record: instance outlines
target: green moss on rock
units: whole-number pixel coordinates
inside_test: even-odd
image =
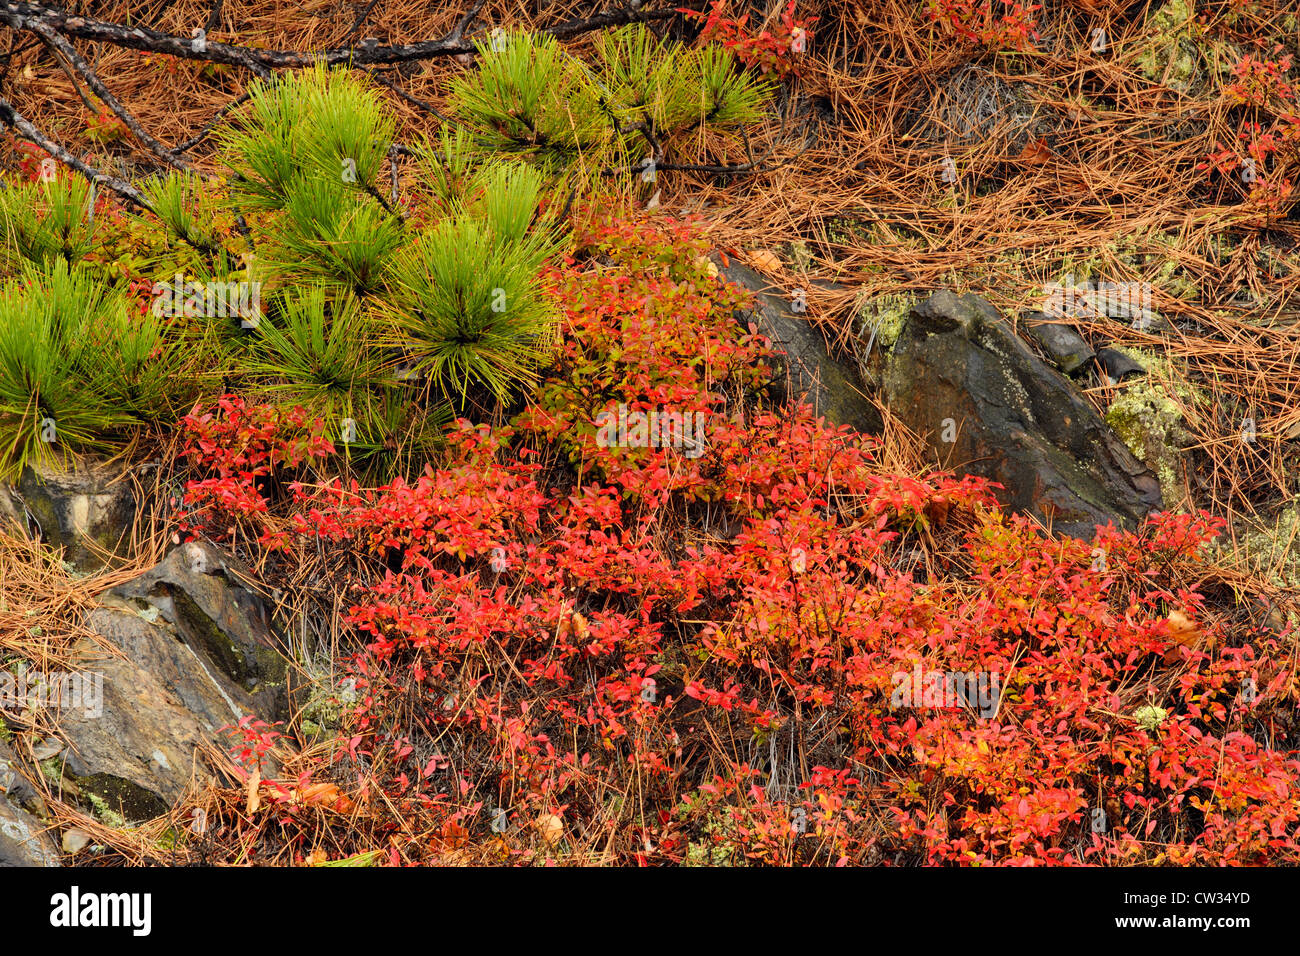
[[[93,809],[95,815],[100,821],[109,826],[120,829],[126,827],[126,822],[122,816],[110,807],[103,797],[93,792],[87,792],[86,797]]]
[[[1168,361],[1138,349],[1119,349],[1147,368],[1149,376],[1125,385],[1106,413],[1106,421],[1137,458],[1145,463],[1159,480],[1166,507],[1174,507],[1183,497],[1183,455],[1190,436],[1185,426],[1184,409],[1201,404],[1204,399]]]
[[[328,667],[309,671],[311,692],[299,711],[300,728],[306,736],[315,737],[339,730],[348,710],[355,705],[356,691],[348,686],[339,686],[334,683],[333,675]]]
[[[1231,44],[1207,37],[1202,26],[1198,23],[1195,0],[1170,0],[1148,14],[1146,25],[1152,36],[1137,58],[1138,69],[1147,79],[1184,93],[1198,92],[1212,79],[1217,80],[1226,74],[1238,57],[1239,51]]]
[[[103,807],[105,812],[111,812],[124,820],[139,821],[147,820],[167,812],[167,804],[157,795],[127,779],[106,773],[99,773],[74,779],[78,793],[98,811]],[[66,787],[69,775],[65,775],[64,782]]]
[[[1292,503],[1281,509],[1270,523],[1246,530],[1238,537],[1240,551],[1252,571],[1264,577],[1274,586],[1291,590],[1300,589],[1300,495]]]
[[[890,348],[899,336],[909,313],[916,300],[914,296],[901,294],[881,296],[860,305],[857,315],[860,332],[865,341],[875,332],[875,344],[883,348]]]

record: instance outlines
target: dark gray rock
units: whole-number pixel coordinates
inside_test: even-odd
[[[0,867],[33,866],[47,867],[60,865],[60,855],[53,837],[46,830],[46,826],[30,810],[43,809],[43,804],[35,788],[24,778],[19,760],[5,741],[0,740]]]
[[[235,570],[234,561],[209,544],[190,543],[175,549],[153,569],[105,594],[87,620],[103,644],[85,638],[74,647],[76,670],[102,680],[99,706],[61,707],[55,724],[57,736],[67,747],[41,765],[60,780],[65,796],[134,822],[165,813],[192,785],[212,779],[215,769],[205,761],[204,751],[227,749],[218,732],[249,714],[268,721],[284,718],[288,709],[287,664],[270,629],[268,607],[245,583],[248,573]],[[274,764],[268,761],[263,772],[274,772]]]
[[[270,608],[257,590],[252,574],[219,549],[207,543],[190,542],[172,550],[162,562],[140,576],[113,589],[111,595],[157,608],[167,623],[171,624],[191,647],[202,652],[215,668],[248,693],[258,714],[269,720],[287,717],[287,660],[281,642],[273,631]]]
[[[1111,522],[1128,528],[1162,505],[1158,481],[1093,410],[1072,382],[1037,358],[984,299],[943,290],[915,307],[893,349],[885,375],[885,392],[890,407],[910,429],[927,438],[940,462],[962,474],[982,475],[1002,485],[1001,500],[1012,509],[1031,515],[1063,533],[1087,539],[1092,537],[1096,525]]]
[[[10,523],[38,535],[50,546],[64,549],[64,559],[82,571],[98,569],[106,564],[105,555],[125,554],[136,513],[135,499],[130,479],[117,470],[103,465],[80,463],[67,472],[26,467],[15,486],[0,486],[0,512]]]
[[[1110,348],[1103,348],[1097,351],[1097,359],[1108,376],[1114,381],[1121,381],[1128,377],[1136,375],[1144,375],[1146,371],[1142,365],[1131,357],[1116,349]]]
[[[755,310],[737,314],[737,320],[746,326],[753,321],[761,334],[771,339],[774,348],[785,353],[784,361],[778,370],[778,381],[788,379],[788,386],[780,397],[806,401],[834,424],[848,424],[863,432],[879,432],[883,426],[879,411],[866,396],[854,356],[840,358],[832,355],[823,336],[802,314],[795,312],[790,298],[773,292],[768,281],[757,272],[733,260],[728,266],[719,265],[722,277],[755,293]]]
[[[124,652],[125,657],[111,656],[89,639],[77,644],[77,669],[102,680],[102,696],[100,708],[61,707],[55,732],[68,747],[44,765],[60,777],[64,796],[135,822],[164,813],[184,795],[192,780],[200,784],[212,778],[212,770],[201,757],[202,746],[217,743],[217,730],[252,712],[251,701],[198,654],[166,623],[153,623],[128,608],[97,608],[90,617],[90,626]]]
[[[1085,366],[1095,357],[1095,353],[1087,343],[1069,323],[1051,319],[1042,312],[1028,312],[1022,315],[1022,321],[1029,334],[1042,348],[1055,365],[1066,375],[1072,375]]]
[[[6,741],[0,739],[0,795],[22,809],[42,815],[45,811],[44,803],[39,793],[24,776],[24,765]]]

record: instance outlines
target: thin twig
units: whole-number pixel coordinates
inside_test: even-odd
[[[189,164],[175,156],[161,143],[148,133],[138,121],[102,82],[89,65],[76,51],[67,40],[56,32],[46,23],[38,22],[33,24],[32,29],[61,54],[97,95],[143,145],[167,164],[179,169],[187,170],[192,168]]]
[[[179,155],[191,150],[210,134],[213,129],[231,112],[249,100],[250,94],[245,92],[219,109],[207,123],[189,139],[175,147],[172,152]]]
[[[0,124],[16,129],[24,138],[43,149],[60,162],[79,173],[93,183],[106,185],[113,191],[138,207],[155,212],[141,193],[124,180],[101,172],[82,161],[45,135],[24,116],[16,111],[7,99],[0,97]]]

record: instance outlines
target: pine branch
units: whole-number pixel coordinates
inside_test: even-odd
[[[0,21],[17,30],[38,33],[38,25],[45,25],[61,35],[185,59],[242,66],[266,78],[271,70],[300,68],[316,64],[395,64],[477,52],[473,43],[463,34],[483,3],[479,1],[445,38],[391,46],[355,46],[319,51],[264,50],[209,40],[198,49],[192,39],[148,29],[103,21],[36,4],[11,2],[0,5]],[[567,21],[541,31],[565,39],[624,24],[662,20],[677,16],[674,10],[644,11],[627,8],[607,11],[591,17]]]

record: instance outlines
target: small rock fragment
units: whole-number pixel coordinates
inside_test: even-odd
[[[1096,357],[1109,378],[1115,381],[1121,381],[1125,378],[1132,375],[1145,374],[1145,369],[1140,363],[1117,349],[1109,348],[1104,348],[1097,351]]]
[[[1042,312],[1030,312],[1023,316],[1027,330],[1043,349],[1052,362],[1065,374],[1072,375],[1095,357],[1094,351],[1069,323],[1051,320]]]
[[[77,854],[89,844],[91,840],[90,835],[84,831],[76,828],[71,828],[63,832],[62,839],[62,845],[64,852],[73,855]]]

